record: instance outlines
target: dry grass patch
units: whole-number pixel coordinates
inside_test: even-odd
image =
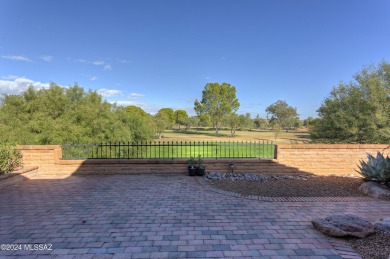
[[[230,131],[226,130],[220,130],[218,136],[215,135],[215,131],[212,129],[201,129],[197,131],[194,127],[188,131],[184,130],[168,130],[163,133],[163,138],[161,141],[224,141],[253,141],[268,140],[272,141],[277,144],[290,144],[291,140],[304,141],[310,140],[309,134],[304,130],[290,131],[286,132],[282,132],[276,140],[275,139],[274,132],[270,130],[263,130],[259,131],[255,130],[249,131],[237,131],[234,137],[230,137]]]

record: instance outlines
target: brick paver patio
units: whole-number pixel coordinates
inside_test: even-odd
[[[319,199],[310,201],[268,201],[242,198],[212,191],[201,184],[194,177],[165,175],[143,175],[125,176],[73,176],[63,179],[44,179],[40,177],[13,185],[0,190],[0,244],[22,244],[21,249],[14,251],[0,250],[0,257],[25,255],[29,258],[37,257],[92,258],[200,258],[257,258],[357,258],[354,250],[341,240],[326,237],[311,227],[310,219],[322,217],[335,213],[350,213],[362,216],[373,221],[381,217],[390,217],[390,202],[366,198],[353,201],[329,201]],[[25,249],[24,244],[50,244],[53,250],[37,250]]]

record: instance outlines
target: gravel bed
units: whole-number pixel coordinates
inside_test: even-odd
[[[359,239],[355,238],[348,239],[348,241],[355,250],[361,255],[363,259],[385,259],[390,258],[390,235],[377,230],[375,234],[370,236],[363,239]]]
[[[284,179],[283,177],[275,178],[269,177],[265,181],[236,180],[229,178],[224,178],[217,180],[206,180],[214,187],[226,191],[239,193],[244,196],[254,195],[268,197],[361,197],[365,195],[357,189],[365,181],[360,178],[332,176],[326,176],[322,177],[312,177],[302,178],[298,177],[289,179]],[[363,259],[383,259],[390,258],[390,235],[380,231],[376,231],[374,235],[362,239],[352,238],[347,239],[351,246],[361,255]]]
[[[209,180],[207,181],[214,187],[226,191],[239,193],[244,196],[249,196],[251,195],[267,197],[357,197],[366,196],[357,189],[365,180],[358,178],[331,176],[325,176],[323,177],[311,177],[304,180],[300,179],[269,179],[265,181],[256,181],[240,180],[232,181],[231,179]]]

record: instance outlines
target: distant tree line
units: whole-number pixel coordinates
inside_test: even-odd
[[[242,115],[235,114],[239,107],[239,103],[236,97],[236,88],[228,84],[209,83],[204,88],[201,101],[195,100],[194,108],[200,118],[204,117],[209,119],[218,134],[218,130],[222,124],[230,128],[231,136],[234,136],[236,130],[241,127],[252,128],[254,123],[257,128],[271,127],[275,133],[275,138],[283,130],[304,126],[308,128],[313,142],[326,143],[390,143],[390,64],[384,61],[377,66],[368,66],[354,76],[354,81],[347,83],[341,83],[331,91],[330,96],[326,98],[319,109],[317,118],[310,117],[302,121],[299,118],[296,108],[290,106],[283,100],[277,101],[266,108],[267,119],[260,118],[250,119],[250,114]]]
[[[115,141],[135,142],[148,141],[155,139],[161,139],[164,131],[176,127],[180,130],[188,130],[192,127],[207,127],[218,125],[218,130],[221,126],[230,127],[232,137],[237,129],[254,128],[261,128],[266,126],[266,120],[258,117],[252,120],[249,113],[242,115],[231,113],[227,115],[219,114],[214,117],[204,114],[189,117],[185,110],[174,110],[170,108],[161,108],[155,116],[146,112],[141,108],[133,105],[125,107],[121,107],[107,102],[95,91],[86,91],[76,84],[72,87],[65,88],[52,83],[49,88],[37,90],[31,86],[22,95],[5,95],[0,105],[0,143],[21,144],[52,144],[75,143],[85,143]],[[221,118],[216,123],[212,118]]]
[[[285,101],[279,100],[266,108],[266,113],[272,117],[269,119],[263,119],[258,116],[254,119],[251,119],[250,114],[238,115],[237,112],[240,104],[236,96],[236,87],[226,83],[207,83],[202,93],[202,97],[201,101],[195,100],[194,108],[199,118],[210,121],[215,130],[216,136],[221,127],[226,125],[230,130],[230,135],[233,137],[237,129],[244,128],[251,129],[255,127],[258,129],[271,126],[274,130],[295,128],[300,126],[298,115],[296,108],[289,106]]]
[[[25,144],[61,144],[69,142],[77,142],[88,143],[96,141],[101,141],[118,140],[124,141],[131,140],[131,133],[127,123],[129,119],[125,115],[125,110],[115,107],[104,101],[100,95],[92,91],[87,92],[76,84],[72,87],[68,88],[61,87],[52,83],[48,89],[43,89],[37,90],[30,86],[22,95],[8,95],[3,98],[0,108],[0,140],[2,143]]]
[[[59,144],[75,142],[84,143],[114,141],[139,142],[162,138],[165,130],[169,129],[186,130],[202,127],[213,127],[217,136],[220,129],[228,129],[232,138],[238,130],[258,130],[262,129],[273,130],[276,138],[284,130],[294,129],[303,126],[308,128],[314,142],[329,143],[390,143],[390,65],[383,61],[378,67],[372,66],[364,69],[354,77],[355,81],[348,83],[341,83],[334,88],[318,110],[318,117],[300,120],[296,108],[290,106],[286,101],[278,100],[266,108],[267,118],[258,117],[251,118],[250,114],[236,114],[240,104],[236,96],[236,87],[226,83],[207,83],[202,92],[202,99],[194,102],[195,116],[189,116],[185,110],[174,110],[170,108],[162,108],[154,116],[135,106],[120,107],[106,102],[96,91],[86,91],[76,84],[72,87],[64,88],[52,83],[48,89],[36,89],[30,87],[20,95],[5,95],[0,104],[0,143],[19,144]]]

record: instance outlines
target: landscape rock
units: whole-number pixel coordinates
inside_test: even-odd
[[[370,181],[362,184],[358,189],[368,196],[380,199],[390,199],[390,188],[377,182]]]
[[[374,223],[375,228],[381,231],[385,232],[385,233],[390,235],[390,217],[383,219],[378,221]]]
[[[204,176],[208,179],[215,180],[220,180],[222,179],[222,175],[217,173],[218,172],[211,172],[207,174]]]
[[[345,237],[349,236],[361,238],[371,235],[375,233],[375,229],[373,225],[368,221],[364,219],[357,216],[351,215],[334,215],[324,218],[326,219],[316,219],[312,221],[313,226],[322,232],[330,236],[339,237]]]

